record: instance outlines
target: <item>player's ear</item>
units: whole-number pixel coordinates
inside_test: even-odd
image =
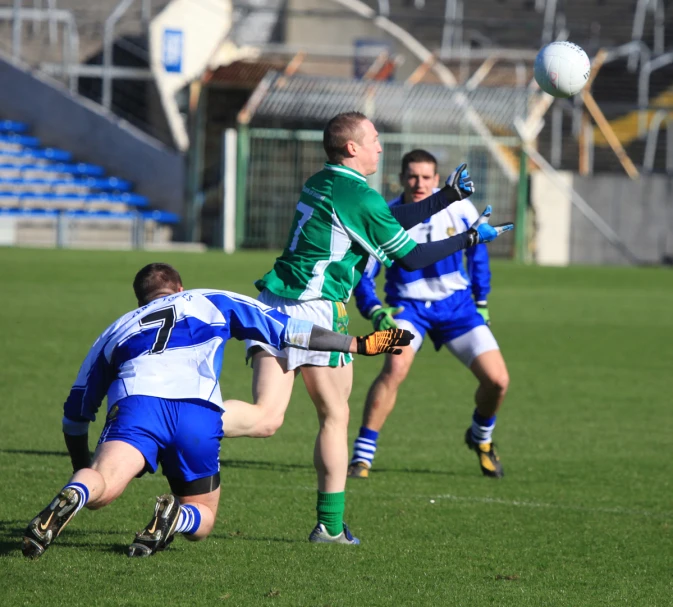
[[[185,290],[183,286],[181,285],[180,285],[177,292],[183,292]]]
[[[349,140],[346,144],[345,148],[346,154],[350,157],[354,157],[357,151],[358,143],[352,140]]]

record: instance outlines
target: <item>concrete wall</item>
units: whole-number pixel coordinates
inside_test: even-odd
[[[153,207],[175,212],[184,217],[184,160],[181,154],[167,147],[106,111],[100,106],[82,97],[73,95],[59,84],[45,77],[33,75],[10,63],[0,55],[0,117],[28,122],[32,128],[31,134],[38,136],[45,145],[58,147],[72,152],[76,160],[102,165],[108,174],[131,180],[135,185],[135,191],[148,197]]]
[[[648,263],[660,263],[664,257],[673,255],[673,178],[663,175],[650,175],[634,181],[625,176],[603,175],[591,177],[574,177],[574,188],[614,230],[637,257]],[[571,223],[571,263],[608,264],[625,264],[624,257],[603,239],[590,238],[591,230],[590,224],[573,208]]]
[[[601,175],[585,177],[562,172],[562,179],[574,188],[598,215],[614,230],[632,252],[644,263],[658,264],[673,258],[673,178],[663,175],[642,176],[637,182],[620,175]],[[569,197],[549,182],[541,172],[532,175],[531,201],[536,211],[536,230],[535,239],[536,261],[543,265],[591,264],[595,265],[628,264],[628,260],[608,242],[571,202]]]

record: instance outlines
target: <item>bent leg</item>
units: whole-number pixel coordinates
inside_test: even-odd
[[[409,347],[402,348],[402,355],[386,355],[383,368],[372,384],[368,392],[363,413],[362,424],[353,446],[353,453],[347,475],[352,478],[368,478],[376,452],[378,436],[387,418],[395,406],[399,387],[407,376],[413,362],[417,350],[422,343],[423,336],[407,321],[400,321],[400,327],[412,331],[417,336]]]
[[[372,384],[368,392],[363,413],[362,425],[372,430],[379,432],[382,428],[388,416],[392,411],[395,405],[399,387],[407,376],[413,362],[415,355],[414,349],[410,347],[404,347],[401,355],[386,355],[383,368]]]
[[[243,401],[235,400],[228,400],[223,403],[225,411],[222,416],[222,421],[224,433],[226,438],[245,437],[251,437],[260,438],[272,436],[284,421],[284,415],[289,404],[296,372],[287,370],[286,359],[278,358],[265,351],[255,353],[252,360],[253,370],[253,383],[252,388],[254,405]]]
[[[202,494],[183,496],[177,496],[181,506],[180,517],[177,524],[176,533],[183,533],[185,539],[192,541],[199,541],[205,539],[211,532],[214,526],[218,508],[221,488],[218,488],[206,494]]]
[[[113,440],[100,444],[96,449],[91,469],[84,469],[79,471],[73,476],[73,480],[84,483],[97,481],[102,489],[94,495],[90,492],[90,497],[86,508],[93,509],[98,509],[109,504],[121,495],[131,480],[144,470],[146,464],[144,456],[136,447],[119,440]],[[80,480],[80,475],[85,480]]]
[[[94,509],[104,506],[120,494],[129,482],[144,466],[145,461],[139,451],[129,445],[114,440],[107,449],[98,448],[91,468],[82,469],[76,472],[62,490],[52,500],[29,524],[24,533],[22,551],[26,557],[35,559],[40,557],[80,510],[84,506]],[[141,466],[136,470],[133,463],[133,455],[126,449],[135,451],[140,456]]]
[[[470,369],[478,380],[479,385],[475,394],[475,402],[478,413],[483,417],[491,417],[497,413],[506,395],[509,385],[509,377],[506,365],[500,350],[491,350],[478,355],[471,364]]]

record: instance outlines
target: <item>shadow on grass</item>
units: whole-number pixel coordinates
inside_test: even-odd
[[[310,463],[304,464],[291,464],[279,462],[275,462],[251,460],[220,459],[221,468],[244,469],[268,471],[284,472],[299,470],[314,470],[314,466]],[[372,472],[373,476],[381,474],[404,474],[431,475],[455,477],[456,476],[473,476],[470,474],[463,474],[447,470],[436,470],[424,468],[398,468],[376,467]],[[0,449],[0,453],[46,456],[57,456],[68,457],[68,452],[11,449]]]
[[[16,551],[16,552],[20,552],[21,548],[21,540],[28,521],[10,520],[0,520],[0,556],[6,555]]]
[[[119,531],[108,530],[98,528],[93,530],[71,529],[65,530],[63,539],[59,539],[58,544],[59,549],[75,548],[79,549],[83,548],[103,552],[111,552],[126,555],[132,537],[127,544],[117,544],[99,543],[91,539],[87,542],[85,538],[96,536],[119,536]],[[23,534],[30,519],[24,520],[0,520],[0,556],[7,555],[15,552],[20,553]]]
[[[424,468],[425,469],[413,468],[381,468],[377,467],[371,471],[371,476],[375,476],[381,474],[403,474],[426,475],[451,476],[451,477],[466,476],[473,476],[468,474],[459,473],[449,470],[435,470]]]
[[[312,464],[286,464],[279,462],[256,461],[250,460],[238,460],[224,459],[219,461],[222,468],[235,468],[259,470],[280,471],[305,470],[313,470],[314,468]]]
[[[128,547],[134,538],[130,537],[127,543],[101,543],[93,539],[93,536],[118,536],[120,532],[115,530],[107,530],[98,528],[89,530],[75,529],[66,529],[63,538],[58,540],[57,546],[58,550],[71,549],[84,549],[104,553],[111,553],[127,557]],[[21,541],[28,521],[12,520],[0,520],[0,556],[12,555],[21,556]],[[228,541],[233,540],[239,540],[252,542],[275,543],[305,543],[304,539],[294,539],[278,537],[258,536],[249,536],[240,531],[210,534],[210,538]]]
[[[33,450],[11,449],[0,449],[0,453],[15,454],[26,455],[49,456],[55,456],[68,457],[68,453],[65,451],[47,451]]]

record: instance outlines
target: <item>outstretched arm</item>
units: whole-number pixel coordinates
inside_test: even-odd
[[[404,229],[408,229],[424,221],[428,218],[447,207],[452,203],[470,196],[475,192],[474,185],[468,173],[466,164],[461,164],[447,180],[444,187],[427,198],[414,204],[404,204],[391,207],[391,213]]]
[[[488,224],[492,210],[490,204],[475,223],[465,232],[444,240],[418,244],[406,255],[396,261],[406,270],[411,271],[428,266],[460,250],[479,244],[490,242],[503,233],[514,228],[514,223],[509,223],[493,226]]]
[[[409,331],[397,329],[382,331],[376,331],[366,336],[354,337],[334,332],[314,325],[311,332],[308,344],[308,350],[343,352],[371,356],[384,353],[402,354],[401,346],[406,346],[410,344],[413,336]]]

